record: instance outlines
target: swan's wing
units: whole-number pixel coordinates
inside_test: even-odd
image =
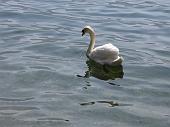
[[[118,58],[119,53],[119,49],[113,45],[109,43],[110,44],[107,44],[97,47],[94,49],[92,51],[89,56],[90,56],[90,58],[98,62],[103,63],[110,63],[116,59]]]

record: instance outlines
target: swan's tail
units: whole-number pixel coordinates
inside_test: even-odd
[[[112,64],[113,65],[121,65],[124,60],[122,56],[118,56],[118,58],[113,61]]]

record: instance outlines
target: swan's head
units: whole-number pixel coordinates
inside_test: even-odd
[[[94,31],[92,27],[90,26],[85,26],[82,31],[82,36],[86,34],[87,33],[92,34],[93,33],[94,35]]]

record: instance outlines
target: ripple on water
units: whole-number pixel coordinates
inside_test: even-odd
[[[106,0],[102,1],[90,0],[82,1],[68,0],[52,0],[48,1],[32,0],[12,0],[2,0],[0,6],[0,66],[0,120],[1,126],[28,126],[54,127],[57,125],[61,127],[70,126],[91,126],[95,127],[112,126],[116,126],[120,127],[125,126],[134,127],[138,126],[161,127],[159,126],[169,127],[170,105],[169,93],[170,87],[169,83],[170,71],[170,49],[169,45],[170,25],[170,5],[168,0],[143,0],[139,1],[135,0]],[[97,45],[101,45],[110,42],[119,47],[121,56],[124,58],[123,67],[123,71],[124,75],[114,80],[105,81],[101,80],[95,75],[94,70],[88,70],[85,53],[87,48],[89,39],[81,38],[81,30],[85,24],[93,26],[96,32]],[[84,78],[85,72],[89,72],[91,75]],[[104,68],[104,72],[109,72],[109,68]],[[97,70],[97,75],[101,74],[101,70]]]

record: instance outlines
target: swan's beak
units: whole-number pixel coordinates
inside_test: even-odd
[[[84,36],[85,32],[86,31],[82,30],[82,36]]]

